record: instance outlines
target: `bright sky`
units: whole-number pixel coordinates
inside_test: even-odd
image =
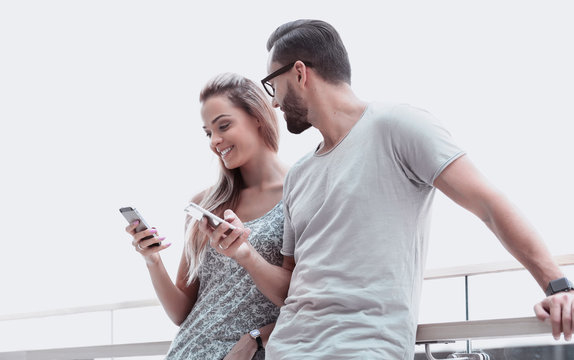
[[[571,225],[574,188],[570,182],[574,177],[572,129],[574,118],[574,67],[572,5],[567,1],[435,1],[431,2],[353,1],[228,2],[132,1],[4,1],[0,3],[0,159],[1,163],[0,214],[4,244],[0,262],[0,314],[151,298],[155,296],[142,258],[132,248],[119,207],[134,206],[174,244],[162,254],[166,265],[174,278],[182,249],[184,207],[189,198],[213,182],[217,163],[200,126],[198,92],[208,79],[221,72],[234,71],[257,81],[266,75],[266,38],[279,24],[299,18],[321,18],[337,27],[350,54],[354,90],[364,100],[407,102],[426,109],[439,117],[483,172],[516,203],[544,237],[553,254],[574,253]],[[479,221],[438,194],[436,202],[428,261],[428,268],[511,259],[507,253]],[[280,156],[289,165],[314,147],[321,138],[313,129],[299,136],[289,134],[283,126]],[[541,295],[534,282],[526,280],[526,286]]]

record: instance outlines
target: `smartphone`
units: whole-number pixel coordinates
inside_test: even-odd
[[[120,212],[128,222],[130,224],[131,224],[138,219],[139,223],[135,230],[136,232],[140,232],[145,230],[151,228],[144,219],[141,215],[135,208],[129,207],[123,207],[119,209]],[[143,238],[140,240],[147,240],[158,236],[154,234]],[[155,246],[159,246],[160,242],[154,243],[147,247]]]
[[[214,228],[218,226],[219,224],[224,223],[228,225],[230,231],[237,229],[235,226],[217,216],[209,211],[194,203],[190,201],[190,204],[184,209],[189,215],[198,220],[199,220],[203,217],[206,217],[210,226]]]

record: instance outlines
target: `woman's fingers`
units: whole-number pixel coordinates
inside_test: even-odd
[[[236,248],[236,243],[241,243],[247,240],[250,233],[249,229],[244,228],[242,223],[234,212],[228,209],[224,213],[224,218],[225,222],[220,223],[217,227],[214,228],[210,225],[205,217],[201,218],[198,225],[200,231],[207,235],[209,238],[210,246],[214,248],[217,252],[223,253],[227,256],[233,257],[234,253],[227,250],[232,248]]]
[[[136,228],[139,224],[139,220],[137,220],[135,221],[127,226],[126,225],[125,231],[132,235],[136,234],[135,233],[135,230]]]
[[[149,239],[155,238],[154,237],[155,234],[156,236],[158,232],[157,229],[153,228],[151,229],[147,229],[143,231],[136,233],[133,235],[134,239],[139,242],[140,241],[146,241]]]
[[[131,235],[133,236],[132,244],[136,249],[140,253],[149,249],[158,251],[163,249],[161,246],[161,242],[166,238],[157,236],[158,232],[156,228],[151,228]],[[159,245],[153,245],[157,243]],[[129,226],[126,231],[128,231]]]
[[[237,227],[226,235],[218,244],[218,247],[223,250],[226,250],[234,245],[237,241],[242,239],[242,235],[243,235],[246,229]]]
[[[211,237],[214,230],[208,225],[208,222],[206,218],[204,217],[202,217],[199,221],[199,230],[208,236]]]

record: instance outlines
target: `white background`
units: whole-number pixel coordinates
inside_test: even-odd
[[[266,38],[278,25],[299,18],[321,18],[338,28],[351,58],[355,93],[366,100],[407,102],[426,109],[439,117],[482,171],[515,202],[541,233],[553,255],[573,253],[572,216],[574,165],[572,135],[574,87],[573,12],[569,1],[437,1],[414,2],[324,1],[253,2],[139,1],[4,1],[0,3],[0,214],[3,243],[0,259],[0,314],[7,314],[155,297],[142,259],[133,249],[118,207],[134,206],[173,244],[162,256],[173,278],[182,250],[183,208],[190,197],[213,183],[218,165],[200,126],[198,93],[206,81],[220,72],[233,71],[257,81],[266,75]],[[512,259],[492,234],[474,217],[437,193],[428,263],[429,268]],[[486,287],[514,286],[504,296],[508,310],[531,316],[532,301],[542,295],[535,282],[527,275],[519,281],[487,282]],[[280,157],[289,165],[316,145],[320,135],[312,129],[301,135],[292,135],[282,128]],[[421,319],[449,318],[448,309],[432,313],[445,296],[458,298],[449,286],[439,291],[425,291]],[[500,303],[500,298],[488,295],[482,304],[489,316]]]

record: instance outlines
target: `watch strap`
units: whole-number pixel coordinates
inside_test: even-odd
[[[257,336],[255,339],[257,343],[258,347],[257,351],[264,349],[262,340],[260,336]]]

